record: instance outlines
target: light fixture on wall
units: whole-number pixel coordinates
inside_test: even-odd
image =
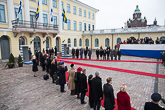
[[[31,42],[30,40],[30,44],[33,44],[31,43],[35,40],[34,39],[33,37]]]
[[[65,41],[64,39],[62,43],[66,42]]]
[[[43,42],[43,45],[46,41],[46,37]]]

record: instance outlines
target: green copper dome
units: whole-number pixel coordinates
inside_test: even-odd
[[[138,7],[138,5],[137,5],[135,10],[134,13],[134,14],[141,13]]]

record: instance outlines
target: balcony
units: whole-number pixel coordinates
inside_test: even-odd
[[[53,34],[54,38],[59,32],[58,29],[58,25],[49,24],[47,23],[33,22],[21,20],[13,20],[12,22],[13,30],[12,28],[15,37],[16,37],[18,33],[23,32],[28,32],[30,33],[30,37],[34,36],[33,35],[33,34],[38,33],[42,33],[43,37],[44,37],[48,34]]]
[[[118,34],[129,33],[133,34],[131,33],[142,33],[157,32],[165,32],[165,26],[153,26],[151,27],[139,27],[129,28],[125,28],[111,29],[99,30],[89,31],[85,31],[84,30],[83,35],[92,35],[90,34],[94,35],[98,35],[111,34]]]

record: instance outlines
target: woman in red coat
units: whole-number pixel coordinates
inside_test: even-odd
[[[118,110],[131,110],[130,98],[126,91],[126,85],[124,84],[122,84],[120,88],[120,92],[117,93],[117,98]]]

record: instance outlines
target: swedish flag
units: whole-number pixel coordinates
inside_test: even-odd
[[[36,17],[35,15],[36,18],[36,22],[38,20],[39,16],[39,0],[38,0],[37,10],[36,13]]]
[[[63,22],[66,23],[67,23],[67,20],[64,8],[62,14],[63,18]]]

